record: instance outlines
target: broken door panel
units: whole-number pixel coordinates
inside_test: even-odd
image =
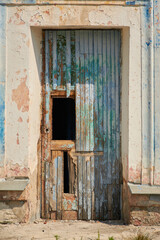
[[[120,163],[121,159],[120,152],[120,62],[121,34],[119,30],[45,30],[45,41],[49,42],[45,44],[46,57],[45,60],[46,75],[45,83],[46,89],[45,101],[46,105],[46,124],[48,121],[49,97],[48,92],[60,90],[65,90],[65,97],[69,97],[72,90],[75,90],[75,96],[76,102],[75,106],[76,114],[76,137],[74,153],[74,167],[77,161],[77,189],[73,189],[75,177],[73,175],[69,181],[70,189],[76,193],[78,197],[78,219],[120,219],[120,196],[121,172]],[[68,150],[61,142],[51,142],[51,146],[54,151],[54,147],[59,146],[61,151]],[[49,141],[46,137],[46,155],[49,160]],[[71,166],[69,166],[69,171],[74,172]],[[47,178],[53,178],[49,174]],[[48,91],[48,81],[50,88]]]
[[[87,220],[94,219],[93,212],[94,214],[94,203],[93,184],[93,180],[92,178],[94,174],[93,169],[93,157],[92,160],[90,156],[82,156],[84,157],[79,156],[78,159],[78,205],[78,218],[80,219]]]
[[[48,194],[47,192],[49,191],[49,213],[56,212],[56,219],[61,219],[62,203],[63,185],[63,152],[61,151],[52,151],[52,160],[50,164],[50,169],[47,169],[45,170],[50,172],[45,174],[50,176],[50,181],[49,188],[46,189],[46,195]]]

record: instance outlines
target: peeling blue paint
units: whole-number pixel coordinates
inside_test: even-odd
[[[135,1],[128,1],[127,0],[126,5],[135,5]]]
[[[6,5],[7,4],[36,4],[37,0],[5,0],[5,3],[4,1],[0,1],[0,4]]]
[[[146,42],[146,45],[149,46],[150,46],[150,45],[152,42],[152,40],[148,40],[150,41]]]
[[[126,5],[131,6],[140,5],[144,5],[148,4],[149,0],[136,0],[132,1],[126,1]]]

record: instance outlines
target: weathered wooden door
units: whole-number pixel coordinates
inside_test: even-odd
[[[120,219],[121,173],[120,138],[120,60],[121,34],[120,30],[44,30],[44,48],[43,63],[45,75],[43,93],[44,97],[43,134],[42,179],[42,217],[62,219],[72,218],[85,219]],[[53,109],[52,105],[55,98],[62,98],[66,99],[71,98],[75,100],[75,116],[76,120],[75,135],[75,139],[62,139],[54,140],[52,132],[56,126],[53,122],[54,117],[57,113]],[[66,158],[69,165],[68,169],[70,189],[68,193],[64,192],[66,162]],[[74,115],[72,110],[70,115]],[[67,158],[64,157],[67,153]]]

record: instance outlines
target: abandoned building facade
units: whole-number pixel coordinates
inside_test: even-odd
[[[80,1],[54,0],[0,0],[0,222],[29,222],[41,217],[46,219],[115,220],[123,219],[125,223],[142,224],[160,224],[160,219],[160,18],[160,2],[156,0],[135,1],[115,0],[109,1],[93,0]]]

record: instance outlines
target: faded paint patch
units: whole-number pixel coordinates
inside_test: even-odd
[[[16,88],[18,89],[13,89],[12,92],[12,101],[14,101],[17,105],[18,110],[21,110],[23,112],[28,112],[29,110],[29,90],[26,84],[26,80],[27,76],[26,77],[21,79],[22,81],[18,87]]]
[[[23,17],[23,8],[19,7],[20,8],[16,8],[16,12],[9,18],[8,24],[23,25],[25,24],[25,20],[24,22],[22,15]]]
[[[8,163],[10,164],[6,165],[5,172],[5,177],[10,177],[17,176],[21,177],[19,176],[23,176],[25,177],[29,175],[29,168],[20,166],[18,163],[14,164]]]

